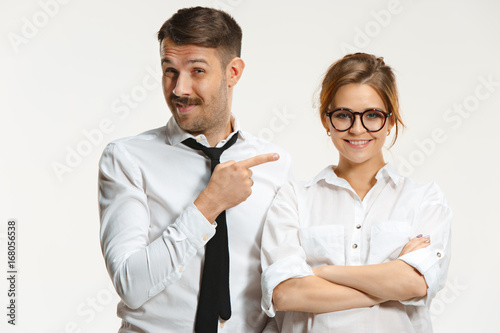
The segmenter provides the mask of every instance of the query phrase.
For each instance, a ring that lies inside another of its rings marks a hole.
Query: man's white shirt
[[[206,186],[210,178],[210,160],[200,151],[191,149],[180,142],[193,136],[181,130],[172,117],[166,126],[143,133],[137,136],[114,141],[105,148],[100,163],[99,186],[99,203],[101,215],[101,245],[107,268],[115,288],[122,299],[118,306],[118,314],[123,320],[120,332],[193,332],[203,264],[205,245],[216,233],[216,226],[209,223],[192,202]],[[291,163],[289,155],[276,146],[240,130],[237,121],[233,118],[233,131],[227,139],[218,143],[216,147],[222,147],[232,135],[239,135],[237,142],[221,155],[221,163],[231,160],[239,161],[264,153],[280,153],[280,160],[264,164],[252,168],[254,183],[251,196],[244,202],[226,211],[227,220],[230,258],[230,285],[232,316],[228,321],[219,323],[219,331],[236,332],[261,332],[268,320],[260,307],[261,289],[260,242],[263,223],[268,209],[279,187],[290,179]],[[204,135],[198,135],[195,139],[202,144],[209,146]]]

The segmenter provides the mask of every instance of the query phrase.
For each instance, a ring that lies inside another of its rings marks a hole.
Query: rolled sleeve
[[[291,278],[297,278],[314,275],[311,268],[306,261],[306,256],[298,238],[299,223],[297,197],[292,183],[288,183],[281,188],[269,209],[263,231],[261,259],[263,272],[261,284],[262,290],[262,296],[261,307],[266,314],[271,317],[275,316],[276,310],[272,303],[272,299],[274,288],[282,282]]]
[[[451,255],[450,243],[451,235],[451,222],[453,214],[444,196],[439,188],[433,182],[425,195],[417,218],[418,222],[414,231],[415,234],[430,235],[431,244],[426,248],[411,252],[404,255],[399,258],[419,271],[424,277],[428,288],[426,296],[400,302],[405,305],[424,306],[428,306],[439,290],[445,286]]]
[[[273,289],[282,282],[291,278],[299,278],[312,275],[314,274],[311,268],[304,260],[305,259],[295,256],[289,256],[278,261],[266,268],[262,275],[262,279],[261,283],[262,287],[262,300],[261,305],[264,312],[270,317],[274,317],[276,313],[276,310],[272,302]]]
[[[449,261],[449,254],[444,250],[435,250],[426,248],[409,253],[399,258],[416,269],[419,273],[423,275],[428,286],[427,294],[423,297],[414,298],[406,301],[401,301],[401,304],[417,306],[424,306],[428,305],[430,301],[444,285],[444,281],[446,278]]]

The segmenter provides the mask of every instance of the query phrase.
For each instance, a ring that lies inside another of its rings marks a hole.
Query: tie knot
[[[197,142],[194,138],[189,138],[181,142],[185,145],[193,149],[197,150],[201,150],[207,157],[211,159],[212,163],[212,170],[220,161],[220,157],[224,151],[230,147],[236,142],[238,136],[236,132],[224,145],[224,146],[219,148],[211,147],[207,147]]]
[[[202,148],[200,148],[204,153],[204,154],[212,160],[220,160],[220,157],[225,149],[224,148],[224,147],[217,148],[213,147],[206,147],[202,145],[201,144]]]

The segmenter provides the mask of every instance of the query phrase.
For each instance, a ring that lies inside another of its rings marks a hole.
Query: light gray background
[[[493,1],[272,1],[256,0],[159,1],[35,0],[24,1],[2,0],[0,12],[0,69],[0,111],[0,173],[0,266],[6,275],[6,221],[17,217],[19,225],[18,325],[14,328],[6,324],[7,283],[5,278],[0,278],[0,331],[5,332],[115,332],[120,325],[115,313],[116,295],[112,292],[99,247],[97,199],[97,164],[105,144],[116,138],[133,135],[165,124],[170,115],[158,83],[160,66],[156,33],[162,23],[179,8],[194,5],[215,6],[229,11],[244,29],[243,56],[247,66],[235,91],[233,110],[245,129],[285,147],[294,157],[296,176],[301,179],[311,178],[326,165],[336,163],[337,154],[325,134],[313,106],[314,94],[327,67],[346,52],[358,50],[382,56],[394,68],[399,82],[402,110],[407,129],[386,156],[401,171],[419,181],[436,181],[445,192],[455,213],[453,224],[453,255],[447,287],[438,295],[431,309],[436,332],[491,332],[499,328],[500,269],[495,251],[500,229],[498,213],[499,161],[498,145],[500,90],[499,2]],[[85,155],[79,160],[68,152],[79,149]],[[64,173],[56,174],[53,165],[67,165]],[[129,107],[124,100],[128,95],[131,102]]]

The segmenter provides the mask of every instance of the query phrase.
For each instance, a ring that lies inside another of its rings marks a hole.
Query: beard
[[[180,97],[172,93],[168,100],[168,105],[174,118],[181,129],[193,135],[206,134],[213,133],[226,128],[230,117],[230,108],[228,104],[228,91],[226,78],[224,76],[217,90],[209,99],[204,101],[199,96],[187,97]],[[177,103],[184,106],[195,105],[197,109],[194,114],[188,113],[183,115],[177,111]]]

